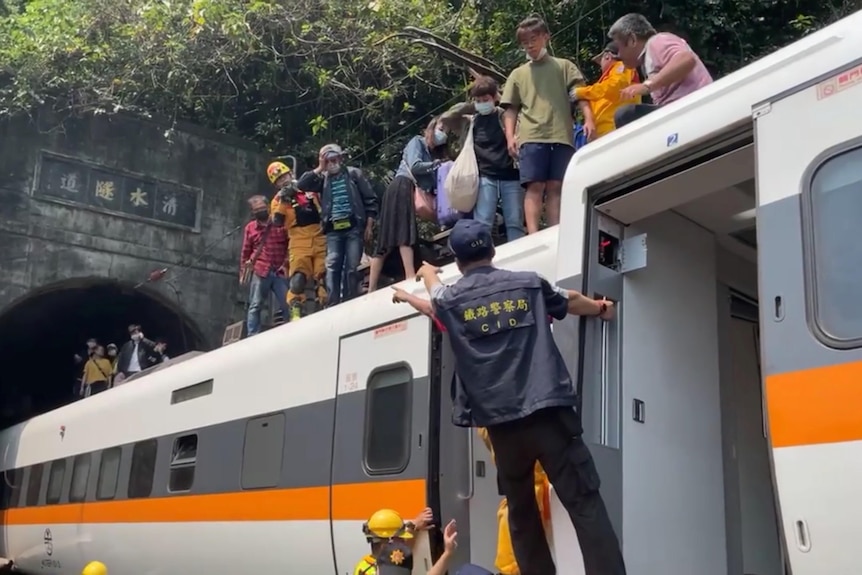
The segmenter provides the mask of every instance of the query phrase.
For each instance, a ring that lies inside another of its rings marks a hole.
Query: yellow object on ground
[[[520,575],[520,570],[514,555],[508,521],[508,506],[507,501],[504,497],[499,504],[497,513],[498,533],[497,551],[495,561],[495,566],[501,575]],[[537,461],[534,471],[534,485],[538,505],[546,531],[548,530],[550,515],[549,499],[550,491],[550,485],[546,473]],[[490,452],[494,463],[496,457],[486,428],[478,428],[477,432]]]

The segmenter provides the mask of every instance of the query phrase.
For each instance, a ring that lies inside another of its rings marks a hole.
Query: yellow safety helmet
[[[267,169],[267,175],[271,183],[275,184],[278,179],[282,176],[286,174],[290,174],[290,170],[288,166],[281,162],[272,162]]]
[[[396,511],[389,509],[381,509],[374,513],[367,522],[363,524],[363,531],[369,541],[375,539],[390,539],[394,537],[405,539],[409,539],[413,537],[412,533],[408,530],[408,526]]]
[[[92,561],[86,565],[82,571],[81,575],[108,575],[108,570],[105,564],[99,561]]]

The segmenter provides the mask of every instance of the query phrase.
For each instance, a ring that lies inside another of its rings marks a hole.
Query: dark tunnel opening
[[[12,305],[0,317],[0,402],[0,430],[75,400],[75,381],[83,369],[83,363],[75,364],[74,355],[78,354],[86,360],[86,340],[94,337],[103,346],[114,342],[119,348],[129,339],[128,324],[139,323],[147,339],[163,338],[168,345],[167,356],[176,357],[190,351],[208,349],[200,330],[183,313],[159,296],[117,281],[86,279],[67,281],[37,290]]]

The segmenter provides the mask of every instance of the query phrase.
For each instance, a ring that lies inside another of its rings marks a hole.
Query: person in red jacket
[[[245,226],[241,255],[240,284],[249,284],[249,301],[247,317],[247,331],[249,337],[261,331],[260,316],[265,297],[273,293],[285,317],[289,317],[289,309],[287,303],[287,291],[288,287],[285,271],[287,256],[287,239],[282,223],[278,224],[270,218],[267,200],[263,195],[256,195],[248,199],[252,214],[252,220]]]

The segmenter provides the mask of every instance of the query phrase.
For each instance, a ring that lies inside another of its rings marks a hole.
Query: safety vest
[[[535,272],[516,272],[487,266],[472,269],[435,299],[435,314],[446,327],[455,357],[456,382],[454,391],[453,424],[460,426],[490,426],[523,418],[542,408],[576,405],[576,390],[560,353],[554,342],[547,319],[549,315],[542,290],[552,287]],[[490,381],[496,382],[492,387],[486,384]]]
[[[376,562],[375,558],[371,555],[367,555],[358,563],[354,571],[354,575],[376,575]]]

